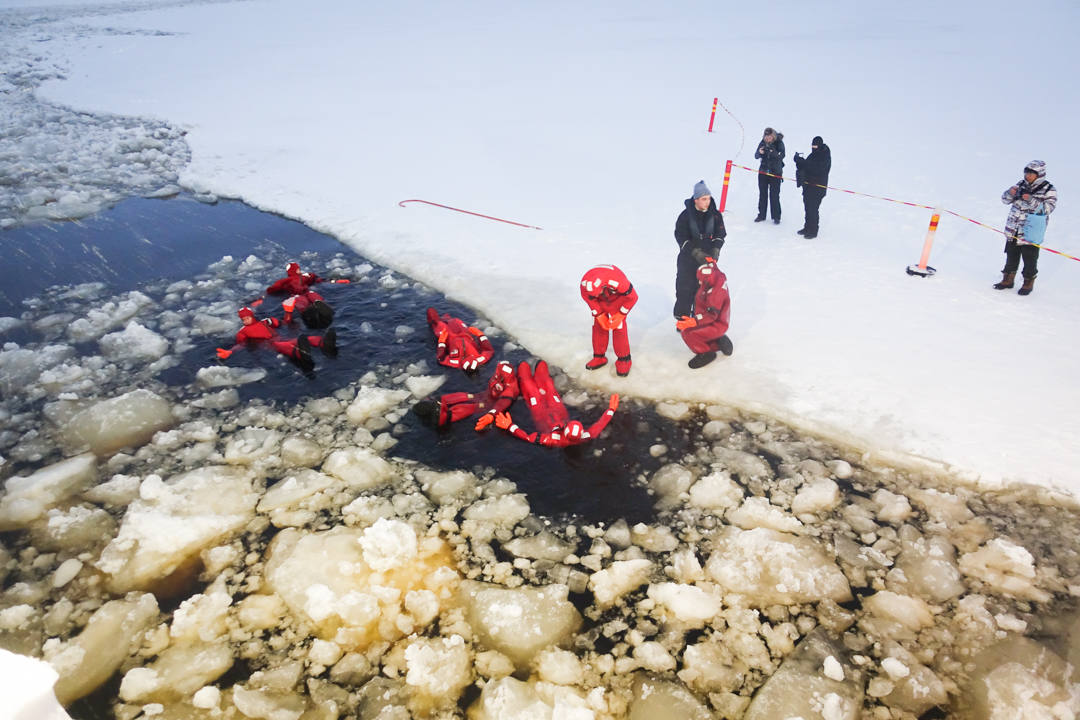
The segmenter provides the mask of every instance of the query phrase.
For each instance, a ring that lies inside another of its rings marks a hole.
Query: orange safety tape
[[[398,202],[399,206],[404,207],[406,203],[422,203],[454,211],[496,221],[531,229],[543,230],[542,228],[513,221],[474,212],[429,201],[421,199],[409,199]]]
[[[891,198],[864,193],[857,191],[825,185],[802,183],[806,185],[811,185],[859,196],[882,200],[907,206],[933,210],[938,210],[939,208],[923,204],[898,200]],[[941,212],[946,213],[993,231],[1004,236],[1005,232],[997,227],[991,226],[946,208],[940,208]],[[741,165],[733,163],[732,167],[737,167],[756,174],[794,181],[794,178],[765,172]],[[1080,262],[1080,258],[1068,254],[1036,243],[1026,243],[1051,253]]]

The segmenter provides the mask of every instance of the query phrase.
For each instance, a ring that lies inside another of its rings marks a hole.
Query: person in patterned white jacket
[[[995,289],[1009,289],[1014,287],[1014,279],[1022,258],[1024,264],[1022,275],[1024,279],[1018,294],[1024,296],[1031,293],[1037,272],[1039,247],[1025,240],[1024,227],[1029,214],[1048,215],[1056,208],[1057,196],[1056,188],[1046,180],[1046,164],[1040,160],[1034,160],[1025,166],[1023,179],[1003,192],[1001,202],[1011,205],[1005,228],[1006,242],[1004,251],[1007,257],[1002,280],[994,284]]]

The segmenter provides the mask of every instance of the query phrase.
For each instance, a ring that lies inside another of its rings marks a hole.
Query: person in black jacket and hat
[[[779,197],[786,150],[783,141],[783,134],[776,131],[772,127],[767,127],[755,153],[755,159],[760,159],[759,173],[758,177],[759,193],[758,213],[754,222],[760,222],[766,220],[766,212],[771,208],[771,216],[774,224],[780,224],[781,210]]]
[[[705,182],[702,180],[695,184],[692,197],[684,201],[685,208],[677,218],[674,234],[679,250],[677,261],[676,300],[674,307],[674,316],[677,320],[691,314],[695,295],[698,287],[697,268],[709,257],[716,259],[724,243],[727,234],[722,214],[717,207]]]
[[[831,163],[831,151],[820,136],[815,136],[812,141],[812,150],[809,156],[804,158],[798,153],[794,154],[797,171],[797,185],[802,187],[805,214],[804,227],[797,232],[808,239],[816,238],[819,230],[819,207],[826,193]]]

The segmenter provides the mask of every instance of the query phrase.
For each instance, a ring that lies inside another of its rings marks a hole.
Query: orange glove
[[[495,420],[494,412],[489,412],[482,415],[475,424],[474,429],[477,431],[482,431],[492,424]]]
[[[438,334],[438,343],[444,343],[448,337],[448,330],[444,329]]]
[[[676,328],[681,331],[690,328],[697,326],[697,321],[694,317],[684,316],[676,322]]]
[[[619,329],[622,325],[625,318],[625,315],[621,313],[614,313],[609,316],[608,321],[609,324],[608,329],[613,330]]]
[[[217,348],[216,351],[218,358],[223,360],[229,358],[233,352],[231,350],[227,350],[222,348]]]
[[[343,278],[339,279],[336,279],[331,281],[332,283],[341,284],[349,284],[352,282],[348,279]]]
[[[602,329],[607,330],[611,329],[609,317],[608,315],[602,313],[595,316],[595,321]]]
[[[619,394],[612,394],[611,398],[610,398],[608,407],[612,412],[616,411],[619,405]]]
[[[508,429],[512,423],[512,417],[506,412],[498,412],[495,416],[495,425],[501,429]]]
[[[263,300],[264,299],[260,298],[250,303],[249,303],[248,307],[253,308],[257,307],[263,303]]]

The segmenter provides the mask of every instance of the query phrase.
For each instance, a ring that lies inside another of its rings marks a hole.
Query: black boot
[[[307,335],[301,335],[297,340],[295,358],[299,367],[307,373],[314,369],[314,362],[311,356],[311,347]]]
[[[733,342],[725,335],[717,339],[717,349],[726,356],[730,356],[733,352]]]
[[[805,227],[797,231],[797,234],[800,235],[805,235],[806,231],[806,229]]]
[[[1014,287],[1015,272],[1007,272],[1003,271],[1003,279],[993,285],[994,289],[1010,289]]]
[[[755,223],[764,221],[766,219],[764,215],[763,214],[759,214],[754,220]]]
[[[1019,295],[1024,296],[1029,295],[1032,291],[1035,278],[1033,277],[1025,277],[1021,288],[1018,292]]]
[[[322,345],[321,347],[324,353],[329,356],[336,356],[338,350],[336,342],[336,331],[334,328],[330,328],[324,335]]]
[[[716,352],[699,353],[689,360],[688,365],[691,369],[696,369],[704,366],[710,363],[716,358],[717,354]]]
[[[817,231],[808,231],[802,234],[805,239],[811,239],[816,238],[818,234]]]

